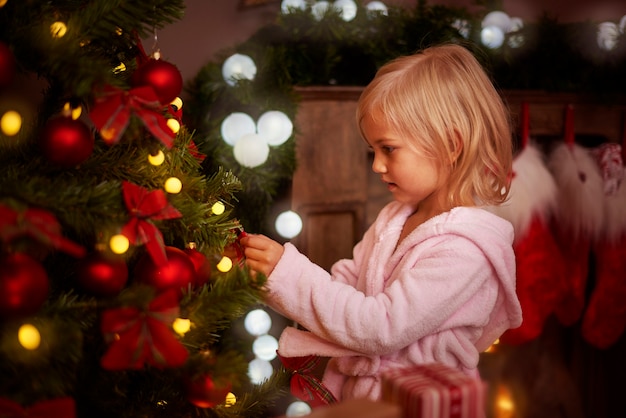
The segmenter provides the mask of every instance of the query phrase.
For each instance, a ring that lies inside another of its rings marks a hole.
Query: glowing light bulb
[[[122,72],[126,71],[126,67],[124,63],[120,63],[119,65],[113,68],[113,72],[114,74],[118,74]]]
[[[0,0],[0,7],[1,7],[5,6],[8,0]]]
[[[489,48],[494,49],[501,47],[504,41],[504,33],[499,27],[495,26],[486,26],[481,31],[481,42]]]
[[[248,375],[250,379],[253,384],[261,384],[266,380],[270,378],[273,372],[273,367],[269,361],[264,360],[256,358],[250,362],[248,368]]]
[[[153,154],[148,155],[148,159],[149,163],[155,166],[159,166],[160,165],[164,162],[165,158],[165,157],[164,153],[160,150],[156,153],[158,154],[152,155]]]
[[[0,129],[4,135],[9,136],[13,136],[17,134],[21,129],[22,124],[22,120],[21,116],[18,112],[13,110],[8,110],[10,111],[5,112],[0,119]]]
[[[270,361],[277,357],[278,342],[276,338],[269,334],[265,334],[255,339],[252,346],[252,350],[256,357],[265,360]]]
[[[225,204],[219,201],[213,204],[211,209],[213,214],[218,215],[219,215],[223,214],[225,210]]]
[[[222,272],[226,272],[230,271],[233,265],[233,264],[232,260],[228,257],[227,256],[223,256],[219,263],[216,266],[217,269]]]
[[[254,336],[260,336],[268,333],[271,327],[272,323],[271,317],[265,310],[261,309],[256,309],[249,312],[246,316],[244,320],[244,327],[248,333]]]
[[[50,32],[53,38],[60,38],[64,36],[65,35],[67,31],[67,27],[64,22],[59,21],[52,23],[50,26]]]
[[[73,120],[77,120],[80,116],[82,112],[82,106],[78,105],[79,106],[74,107],[68,102],[67,101],[64,105],[63,110],[63,114],[67,116],[72,118]]]
[[[130,243],[127,237],[121,234],[116,234],[110,238],[109,242],[109,246],[112,251],[116,254],[123,254],[129,249]]]
[[[41,341],[41,337],[39,331],[36,327],[31,324],[23,324],[18,331],[18,340],[23,347],[28,350],[34,350],[38,348]]]
[[[182,336],[189,331],[191,326],[191,322],[189,319],[181,318],[176,318],[173,323],[172,326],[175,332]]]
[[[183,105],[183,102],[181,98],[180,97],[176,97],[170,104],[176,108],[178,110],[182,109]]]
[[[289,239],[293,238],[301,232],[303,224],[301,219],[299,215],[295,212],[290,210],[280,213],[276,219],[275,224],[276,231],[283,237]]]
[[[182,184],[181,180],[176,177],[171,177],[166,180],[164,187],[165,191],[172,194],[176,194],[180,192],[182,189]]]
[[[235,405],[236,403],[236,396],[231,392],[230,392],[226,395],[225,402],[225,407],[229,407]]]
[[[178,132],[180,129],[180,124],[177,120],[173,118],[169,118],[166,123],[167,125],[173,133],[178,133]]]
[[[257,70],[256,65],[250,56],[236,53],[225,60],[222,67],[222,74],[225,82],[231,86],[233,86],[240,80],[252,80],[255,78]]]

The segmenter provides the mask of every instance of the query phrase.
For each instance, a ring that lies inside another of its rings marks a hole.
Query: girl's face
[[[381,175],[382,180],[387,186],[396,201],[412,205],[417,209],[432,213],[437,213],[448,210],[442,207],[441,202],[446,202],[444,193],[448,194],[444,184],[444,180],[440,166],[437,161],[418,152],[409,143],[409,139],[398,134],[384,123],[377,123],[368,115],[362,122],[361,126],[365,139],[374,151],[373,171]]]

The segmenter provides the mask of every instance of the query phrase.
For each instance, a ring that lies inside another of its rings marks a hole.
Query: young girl
[[[428,48],[414,55],[399,58],[382,67],[362,94],[358,102],[357,119],[362,135],[374,152],[373,171],[379,174],[395,198],[382,211],[353,251],[353,258],[337,261],[329,273],[311,262],[290,243],[282,245],[262,235],[249,235],[242,239],[248,267],[268,276],[267,304],[278,312],[302,325],[307,331],[289,327],[282,332],[278,353],[285,357],[317,355],[331,358],[326,367],[323,382],[338,400],[353,398],[381,399],[380,375],[385,369],[432,362],[442,362],[476,376],[479,355],[506,330],[521,325],[521,310],[515,291],[515,260],[512,248],[513,228],[508,222],[479,207],[501,203],[507,198],[512,161],[511,131],[505,106],[479,63],[469,51],[459,45],[445,45]]]

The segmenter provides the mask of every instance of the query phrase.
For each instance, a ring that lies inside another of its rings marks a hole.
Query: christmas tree
[[[156,44],[147,53],[141,41],[184,14],[184,0],[61,0],[0,0],[0,417],[33,416],[92,417],[222,416],[267,416],[265,410],[282,392],[284,374],[279,371],[261,384],[249,381],[250,342],[238,337],[231,326],[262,299],[263,277],[252,278],[243,265],[237,239],[242,230],[233,215],[241,181],[230,172],[218,167],[207,173],[191,132],[184,126],[179,95],[184,83],[175,65],[162,58]]]

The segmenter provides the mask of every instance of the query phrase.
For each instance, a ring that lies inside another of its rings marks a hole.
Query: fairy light
[[[495,402],[495,418],[511,418],[515,416],[515,405],[510,392],[508,388],[504,384],[498,385]]]
[[[171,194],[175,194],[179,193],[182,189],[182,184],[181,180],[176,177],[169,177],[165,182],[164,187],[165,191]]]
[[[65,35],[67,31],[67,27],[64,22],[59,21],[52,23],[50,26],[50,32],[53,38],[60,38],[64,36]]]
[[[6,4],[8,0],[0,0],[0,8],[6,5]]]
[[[109,242],[109,246],[112,251],[116,254],[124,254],[128,250],[130,245],[129,241],[127,237],[121,234],[116,234],[110,238]]]
[[[492,353],[496,351],[497,351],[497,347],[500,341],[498,338],[497,340],[492,343],[485,351],[487,353]]]
[[[113,72],[114,74],[118,74],[123,72],[126,71],[126,67],[124,63],[120,63],[119,65],[113,68]]]
[[[230,392],[226,395],[225,402],[225,407],[230,407],[236,404],[236,396],[231,392]]]
[[[176,318],[173,323],[172,327],[175,332],[181,336],[183,336],[190,330],[191,326],[191,322],[189,319],[183,318]]]
[[[216,215],[220,215],[224,213],[225,209],[225,206],[223,202],[219,201],[213,204],[211,209],[212,213]]]
[[[180,97],[176,97],[170,104],[176,108],[178,110],[182,109],[183,105],[183,102],[181,98]]]
[[[227,256],[223,256],[219,263],[215,267],[221,272],[225,272],[223,273],[230,271],[233,265],[233,264],[232,260],[228,257]]]
[[[169,118],[166,123],[172,132],[176,134],[180,129],[180,124],[176,119],[172,118]]]
[[[22,122],[22,118],[19,112],[12,110],[8,110],[10,111],[5,112],[0,119],[0,129],[4,135],[9,136],[13,136],[17,134],[21,130]]]
[[[164,153],[160,150],[155,154],[154,155],[150,154],[148,155],[148,159],[149,163],[155,166],[159,166],[160,165],[164,162],[165,158],[165,157]]]
[[[28,350],[33,350],[37,349],[40,345],[41,341],[41,337],[38,329],[34,325],[30,324],[23,324],[18,331],[18,340],[23,347]]]
[[[64,105],[63,110],[63,114],[66,115],[74,120],[78,119],[82,113],[82,106],[79,105],[74,107],[68,102],[67,101]]]

